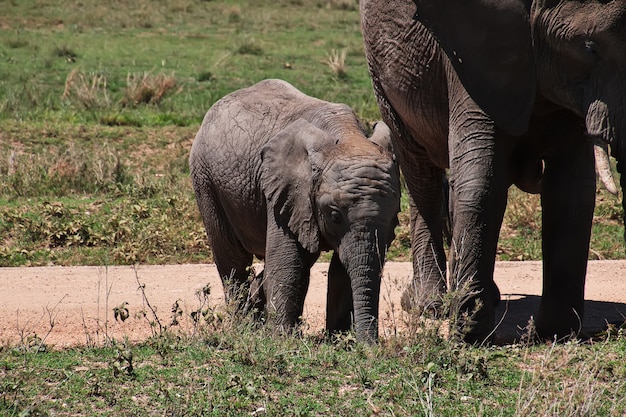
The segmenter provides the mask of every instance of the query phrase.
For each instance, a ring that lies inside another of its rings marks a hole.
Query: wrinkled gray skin
[[[192,146],[190,164],[193,186],[218,270],[223,279],[228,299],[239,292],[250,293],[249,302],[260,311],[266,308],[267,317],[281,329],[291,330],[302,314],[312,266],[322,250],[334,250],[328,274],[327,329],[332,332],[349,330],[353,319],[357,338],[370,342],[375,341],[378,334],[378,309],[381,275],[387,246],[394,238],[400,196],[399,171],[393,158],[389,128],[383,123],[377,124],[371,138],[367,138],[353,111],[347,105],[331,103],[307,96],[286,82],[278,80],[265,80],[251,87],[239,90],[221,99],[208,111]],[[255,278],[251,291],[247,268],[252,264],[253,255],[265,260],[264,271]]]
[[[383,1],[361,0],[362,27],[370,73],[383,118],[392,130],[392,141],[410,193],[414,293],[408,289],[403,298],[403,306],[437,310],[446,287],[446,258],[441,236],[442,178],[445,168],[450,168],[450,204],[453,215],[449,287],[454,288],[471,279],[471,289],[480,293],[465,302],[464,311],[471,310],[477,300],[483,304],[472,330],[465,338],[471,342],[482,342],[494,329],[494,308],[500,297],[493,275],[497,243],[510,185],[515,184],[525,191],[542,194],[543,295],[535,322],[539,336],[550,338],[579,331],[582,317],[586,268],[595,197],[594,150],[597,154],[598,172],[606,173],[608,143],[621,171],[626,161],[626,100],[626,0],[601,1],[435,0],[395,0]]]

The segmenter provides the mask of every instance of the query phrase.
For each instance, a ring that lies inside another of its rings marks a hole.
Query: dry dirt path
[[[170,322],[172,305],[177,301],[184,313],[181,320],[182,324],[190,325],[189,313],[198,308],[200,302],[196,292],[209,282],[211,289],[210,301],[213,306],[223,305],[223,292],[215,266],[211,264],[192,265],[138,266],[136,270],[130,267],[40,267],[0,268],[0,343],[14,344],[33,335],[43,338],[47,346],[60,347],[102,343],[106,337],[122,340],[125,336],[132,341],[138,341],[150,335],[152,331],[147,319],[139,314],[143,309],[149,312],[138,284],[143,284],[146,298],[164,325]],[[504,318],[496,333],[498,340],[512,341],[521,334],[520,330],[536,312],[541,291],[541,262],[497,262],[495,279],[502,293],[502,302],[497,316]],[[586,311],[583,328],[591,332],[605,328],[607,322],[623,322],[626,315],[626,261],[590,261],[588,271],[586,294]],[[381,335],[389,334],[395,329],[402,328],[402,314],[399,307],[401,288],[411,275],[410,263],[390,262],[385,267],[381,299]],[[305,307],[304,316],[309,331],[316,332],[323,328],[325,316],[326,274],[328,264],[318,263],[314,268]],[[113,308],[126,302],[130,317],[125,322],[115,321]]]

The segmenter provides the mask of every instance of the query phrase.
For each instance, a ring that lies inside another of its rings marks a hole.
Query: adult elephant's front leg
[[[595,199],[596,179],[594,165],[593,142],[589,139],[584,138],[579,124],[574,121],[567,126],[560,126],[552,131],[557,135],[564,136],[557,152],[545,158],[545,171],[542,183],[542,215],[543,291],[536,326],[539,335],[546,338],[563,337],[580,331],[583,317],[585,278]]]
[[[482,342],[491,335],[494,328],[495,305],[499,302],[500,294],[493,280],[493,276],[498,236],[506,206],[507,191],[509,184],[505,162],[511,147],[504,137],[499,143],[495,138],[497,133],[494,125],[480,110],[472,111],[466,110],[458,113],[456,124],[453,116],[450,134],[451,199],[453,206],[453,236],[450,251],[450,285],[452,290],[456,292],[458,303],[451,305],[454,314],[460,319],[457,327],[466,341],[473,343]],[[454,311],[454,305],[459,306],[459,311]]]
[[[302,315],[305,298],[308,289],[310,277],[310,269],[317,258],[318,254],[311,254],[301,246],[292,234],[280,228],[274,223],[268,221],[263,289],[266,295],[266,305],[268,321],[276,326],[280,330],[289,332],[298,324]]]

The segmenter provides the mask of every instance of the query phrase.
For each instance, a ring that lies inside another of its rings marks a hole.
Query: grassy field
[[[0,347],[0,416],[137,416],[154,415],[177,416],[486,416],[623,416],[626,411],[626,337],[622,330],[614,329],[592,342],[571,342],[546,345],[527,343],[506,346],[472,347],[441,336],[445,323],[406,317],[402,324],[404,332],[384,339],[376,346],[359,345],[350,333],[328,340],[321,335],[281,336],[254,327],[249,320],[209,306],[204,309],[193,332],[181,333],[173,326],[155,329],[155,335],[144,343],[132,344],[107,338],[107,342],[81,348],[50,351],[41,338],[26,338],[18,345]],[[159,323],[168,323],[167,317],[159,317]]]
[[[0,155],[0,265],[93,264],[198,262],[211,260],[191,191],[187,163],[189,147],[205,112],[216,100],[234,90],[271,77],[286,79],[307,93],[329,100],[350,103],[364,120],[373,121],[378,115],[364,61],[355,3],[320,4],[309,8],[295,2],[229,2],[191,1],[165,2],[79,2],[70,8],[66,2],[8,2],[0,21]]]
[[[379,117],[367,72],[360,35],[356,0],[305,1],[299,0],[171,0],[90,0],[63,2],[56,0],[3,0],[0,15],[0,266],[211,262],[211,257],[189,183],[187,160],[191,142],[206,110],[223,95],[266,78],[282,78],[320,99],[349,103],[368,125]],[[204,323],[194,338],[166,331],[141,345],[126,345],[120,340],[99,346],[51,352],[41,345],[0,346],[0,416],[95,415],[297,415],[547,416],[622,415],[626,412],[626,339],[620,329],[591,343],[468,348],[427,329],[384,340],[376,347],[363,347],[347,335],[328,343],[319,337],[274,337],[227,318],[219,323]],[[513,189],[498,250],[499,260],[540,259],[540,201]],[[599,188],[590,259],[625,258],[619,201]],[[408,215],[404,198],[400,224],[389,258],[408,261]]]
[[[336,0],[308,5],[301,1],[148,1],[68,2],[62,1],[5,1],[0,22],[0,223],[0,266],[206,262],[211,260],[189,182],[187,160],[190,144],[206,110],[222,95],[269,77],[284,78],[307,93],[328,100],[349,103],[367,124],[379,118],[366,67],[360,34],[356,1]],[[503,260],[540,259],[540,201],[513,189],[497,255]],[[599,188],[590,259],[624,258],[619,201]],[[397,238],[390,252],[390,259],[407,260],[409,241],[406,199]]]

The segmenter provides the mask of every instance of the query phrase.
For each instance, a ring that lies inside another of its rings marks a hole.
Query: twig
[[[60,304],[68,295],[66,294],[60,299],[54,307],[53,307],[51,311],[46,304],[45,311],[47,312],[49,321],[49,327],[47,332],[43,338],[41,339],[41,343],[39,344],[38,351],[45,343],[45,341],[52,331],[55,325],[55,320],[58,314],[59,313],[55,313],[55,311]],[[53,316],[54,313],[54,318]]]
[[[151,311],[156,323],[158,324],[159,329],[159,333],[164,332],[165,328],[159,319],[155,309],[151,305],[145,293],[145,284],[140,283],[137,270],[136,265],[133,265],[132,268],[135,274],[135,277],[138,284],[138,288],[141,292],[144,305],[148,307],[150,311]],[[153,328],[153,322],[151,322],[146,318],[151,325],[153,335],[157,335],[156,334]]]
[[[95,341],[94,341],[89,333],[86,323],[82,306],[81,307],[81,318],[84,332],[85,336],[86,346],[96,347],[95,346]]]

